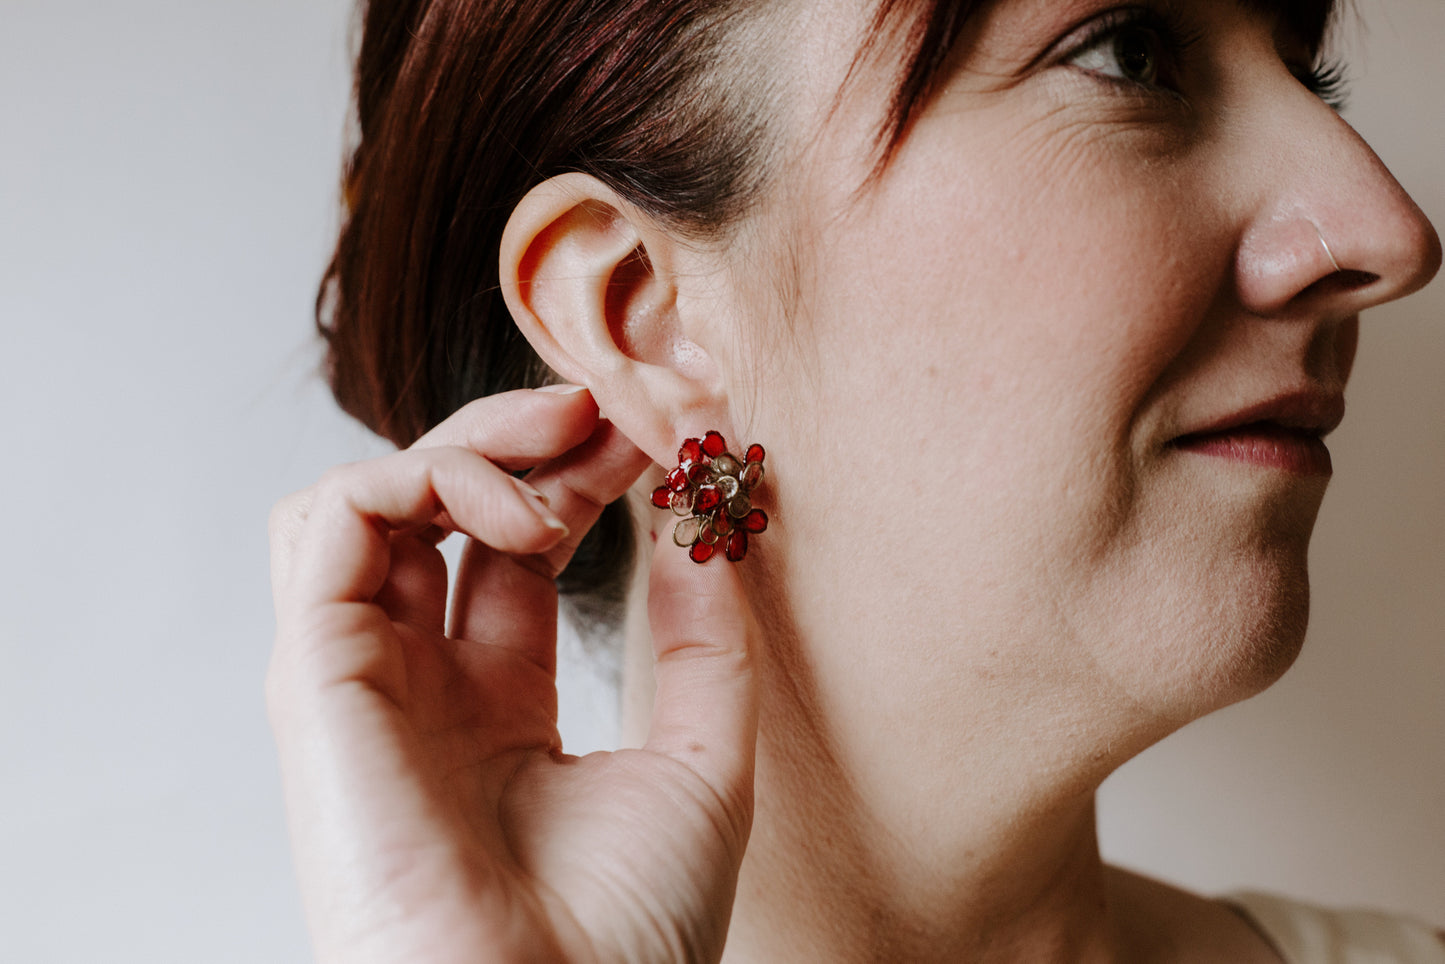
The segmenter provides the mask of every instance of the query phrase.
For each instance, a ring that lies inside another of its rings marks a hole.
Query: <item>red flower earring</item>
[[[679,465],[668,474],[665,484],[652,492],[651,503],[660,509],[669,509],[682,518],[674,530],[674,543],[689,550],[690,559],[703,564],[715,555],[720,544],[728,561],[737,562],[746,557],[749,535],[764,532],[769,522],[763,510],[752,507],[750,493],[763,479],[765,451],[761,445],[750,445],[742,459],[728,453],[723,435],[711,430],[702,437],[686,439],[679,452]]]

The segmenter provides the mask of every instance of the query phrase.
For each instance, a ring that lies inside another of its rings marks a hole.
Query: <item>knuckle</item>
[[[272,541],[276,542],[290,535],[304,523],[308,515],[313,496],[313,489],[309,487],[278,500],[272,507],[268,517],[268,531]]]
[[[377,465],[393,455],[368,462],[349,463],[328,468],[308,491],[312,494],[308,506],[308,516],[325,515],[338,509],[354,508],[367,488],[376,488],[385,475]]]

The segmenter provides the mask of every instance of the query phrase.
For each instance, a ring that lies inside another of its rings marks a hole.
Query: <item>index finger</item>
[[[462,407],[412,444],[417,449],[456,447],[473,450],[506,471],[527,469],[542,464],[584,443],[598,426],[598,409],[586,387],[573,385],[557,385],[534,390],[518,390],[481,398]],[[315,496],[315,485],[278,501],[269,518],[273,582],[283,584],[288,580],[295,544],[310,515]]]
[[[508,471],[531,468],[579,445],[591,435],[599,421],[597,405],[585,386],[557,385],[534,390],[524,389],[484,397],[468,403],[417,440],[411,448],[462,447],[471,449]]]

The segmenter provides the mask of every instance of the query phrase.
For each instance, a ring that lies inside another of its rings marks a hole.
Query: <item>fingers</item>
[[[469,403],[415,442],[410,448],[462,447],[471,449],[509,471],[530,468],[577,446],[589,437],[598,422],[597,404],[583,386],[559,385],[536,390],[519,390],[486,397]]]
[[[597,408],[589,393],[579,386],[556,386],[535,391],[521,390],[483,398],[463,407],[417,442],[413,449],[452,447],[467,448],[508,470],[528,468],[559,455],[587,439],[597,424]],[[296,540],[307,521],[317,492],[314,486],[278,501],[270,516],[273,591],[289,583]]]
[[[586,442],[538,468],[527,476],[527,480],[547,497],[553,509],[569,529],[569,534],[545,553],[547,568],[555,575],[566,567],[581,540],[596,521],[604,507],[624,495],[651,464],[651,459],[610,422],[601,420]]]
[[[282,594],[291,605],[305,607],[334,602],[370,602],[385,584],[390,568],[390,538],[393,531],[428,527],[445,515],[450,525],[505,552],[530,553],[544,551],[566,534],[566,528],[533,491],[475,452],[461,447],[404,451],[390,456],[333,470],[316,487],[290,563],[289,584]]]
[[[757,724],[756,680],[748,644],[747,607],[738,576],[731,565],[695,565],[683,552],[656,552],[649,591],[649,607],[656,658],[657,693],[647,748],[685,762],[728,801],[747,813],[750,804]]]
[[[283,596],[293,607],[329,602],[378,602],[392,618],[435,632],[443,620],[445,583],[428,543],[437,528],[462,530],[477,540],[466,549],[455,591],[451,635],[515,648],[544,669],[554,664],[553,631],[538,620],[539,613],[555,609],[554,578],[566,565],[605,505],[622,496],[651,461],[598,412],[589,393],[574,386],[559,386],[552,390],[510,392],[471,403],[422,438],[407,452],[330,472],[321,483],[278,504],[272,515],[273,573],[279,613]],[[507,470],[536,465],[527,480],[541,492],[540,500],[518,502],[516,489],[503,485]]]
[[[392,534],[390,545],[390,569],[385,583],[373,599],[395,622],[410,625],[435,635],[444,633],[444,617],[448,587],[447,564],[441,553],[426,536],[431,530],[416,534]]]
[[[536,468],[526,479],[542,493],[572,534],[547,553],[546,562],[553,576],[563,568],[605,505],[621,497],[652,461],[608,421],[599,419],[595,402],[582,386],[560,385],[533,391],[517,391],[489,397],[469,404],[414,444],[413,449],[447,446],[467,447],[509,470]]]
[[[588,441],[536,469],[526,479],[547,497],[552,509],[569,529],[569,534],[541,554],[528,557],[503,557],[486,547],[470,543],[464,552],[453,599],[450,635],[457,639],[482,640],[506,646],[550,673],[555,668],[555,627],[543,626],[539,633],[538,612],[556,608],[554,577],[566,567],[582,538],[596,521],[604,506],[622,496],[652,461],[608,421],[600,421]]]
[[[459,641],[458,660],[465,660],[467,653],[466,642],[486,642],[489,648],[505,649],[531,662],[550,676],[555,676],[558,598],[556,585],[541,556],[523,560],[501,555],[489,547],[470,540],[463,551],[456,578],[448,636]]]
[[[314,487],[309,487],[279,500],[272,508],[268,522],[268,528],[273,598],[279,600],[283,586],[288,585],[295,540],[308,517]]]
[[[474,452],[456,447],[407,451],[334,470],[312,489],[305,523],[297,536],[288,580],[279,586],[276,603],[278,629],[268,685],[275,720],[303,711],[324,691],[335,694],[338,684],[362,682],[365,690],[382,695],[395,706],[407,705],[414,656],[425,657],[426,646],[416,649],[417,631],[435,633],[443,624],[446,597],[444,568],[431,540],[435,520],[446,515],[451,525],[506,552],[542,552],[565,534],[565,528],[531,489]]]
[[[442,851],[428,829],[451,820],[452,762],[448,756],[439,775],[428,755],[434,724],[449,735],[453,711],[470,724],[478,711],[470,699],[457,709],[435,695],[456,677],[445,640],[438,639],[445,607],[446,571],[435,546],[442,531],[458,530],[501,553],[540,557],[568,532],[537,491],[513,478],[509,472],[547,462],[586,441],[598,423],[595,403],[585,391],[573,393],[521,392],[485,399],[466,407],[406,452],[330,471],[316,486],[280,501],[270,517],[279,632],[266,687],[302,866],[320,867],[315,890],[329,901],[338,888],[328,869],[366,885],[395,876],[395,855]],[[505,678],[496,684],[520,704],[524,723],[542,716],[522,689],[507,689]],[[555,617],[555,596],[541,611],[539,638],[555,638],[545,620]]]

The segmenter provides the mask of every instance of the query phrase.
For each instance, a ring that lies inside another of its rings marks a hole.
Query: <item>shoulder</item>
[[[1437,929],[1410,918],[1372,910],[1327,908],[1273,895],[1245,892],[1229,895],[1224,899],[1248,918],[1280,951],[1287,964],[1312,964],[1316,962],[1387,962],[1391,964],[1445,964],[1445,938]]]
[[[1280,964],[1282,959],[1270,942],[1248,919],[1226,904],[1126,870],[1112,867],[1108,869],[1108,900],[1130,960],[1194,964],[1227,961],[1237,964]]]
[[[1243,964],[1445,964],[1445,940],[1437,929],[1409,918],[1372,911],[1331,909],[1266,894],[1242,892],[1216,900],[1120,869],[1110,868],[1109,896],[1133,959],[1176,962],[1233,962]]]

